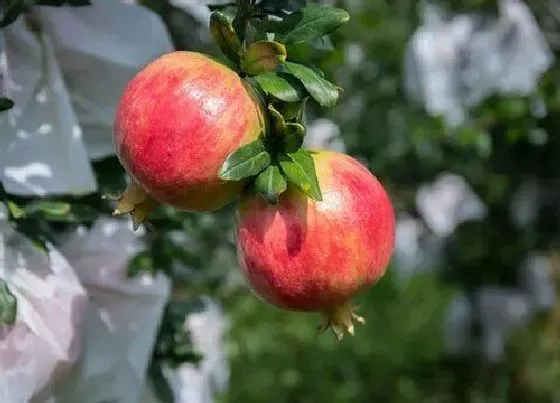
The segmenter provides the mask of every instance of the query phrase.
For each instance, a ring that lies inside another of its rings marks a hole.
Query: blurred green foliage
[[[424,385],[415,382],[422,379],[446,387],[446,380],[431,378],[422,372],[437,371],[445,357],[439,342],[441,331],[441,316],[452,294],[452,289],[430,274],[414,277],[406,287],[397,287],[390,275],[372,290],[355,300],[361,314],[367,318],[366,327],[357,329],[355,337],[347,337],[339,344],[331,334],[318,336],[316,332],[320,319],[320,315],[289,313],[265,306],[257,299],[242,293],[228,300],[228,310],[233,320],[232,338],[228,347],[232,362],[231,388],[223,402],[264,401],[273,403],[288,402],[355,402],[388,401],[413,402],[423,395]]]

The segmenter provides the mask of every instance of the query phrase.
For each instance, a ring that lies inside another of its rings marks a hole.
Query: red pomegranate
[[[315,202],[293,187],[282,195],[277,205],[269,205],[257,194],[250,194],[241,200],[237,212],[236,227],[238,258],[244,274],[254,292],[267,302],[283,309],[295,311],[313,311],[325,313],[326,319],[321,331],[330,327],[340,341],[345,331],[354,334],[353,322],[364,323],[363,319],[354,313],[350,305],[351,297],[368,288],[384,275],[394,249],[395,219],[392,204],[384,188],[372,174],[358,161],[347,155],[328,151],[312,152],[323,197],[322,202]]]
[[[240,182],[226,182],[218,179],[218,171],[229,154],[259,137],[264,130],[263,115],[255,95],[234,71],[200,53],[176,51],[165,55],[150,63],[133,78],[126,87],[117,110],[114,128],[114,144],[121,163],[137,184],[158,201],[188,211],[211,211],[220,208],[234,200],[245,185]]]

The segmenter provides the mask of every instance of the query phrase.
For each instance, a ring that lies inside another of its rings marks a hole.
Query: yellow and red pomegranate
[[[149,64],[130,81],[125,90],[117,110],[114,129],[114,143],[121,163],[137,184],[158,201],[188,211],[211,211],[220,208],[234,200],[245,186],[244,182],[226,182],[218,178],[219,169],[229,154],[263,134],[264,122],[259,103],[255,95],[234,71],[200,53],[176,51],[162,56]]]
[[[324,329],[330,327],[338,338],[342,338],[344,330],[353,333],[353,322],[364,322],[352,310],[350,303],[351,297],[368,288],[384,275],[394,249],[395,219],[392,204],[383,186],[364,166],[350,156],[333,152],[321,151],[312,153],[323,198],[320,202],[313,201],[295,188],[290,188],[282,195],[277,205],[269,205],[257,194],[250,194],[241,200],[237,213],[236,226],[238,257],[245,276],[254,292],[267,302],[283,309],[297,311],[316,311],[326,314]]]

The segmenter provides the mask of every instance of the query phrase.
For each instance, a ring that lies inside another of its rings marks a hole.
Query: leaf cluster
[[[225,11],[228,5],[217,7],[213,6],[210,25],[212,36],[222,52],[247,83],[260,92],[265,102],[264,112],[268,124],[264,135],[256,141],[241,148],[229,156],[220,170],[221,179],[231,181],[250,180],[254,189],[269,203],[276,204],[290,183],[316,201],[323,200],[315,169],[312,153],[303,147],[306,130],[303,119],[305,107],[310,99],[327,108],[335,106],[340,98],[341,89],[326,79],[322,71],[311,65],[291,60],[289,54],[290,46],[312,42],[324,38],[349,20],[349,14],[344,10],[338,8],[314,5],[305,6],[300,2],[262,1],[258,2],[240,2],[236,16],[232,19]]]

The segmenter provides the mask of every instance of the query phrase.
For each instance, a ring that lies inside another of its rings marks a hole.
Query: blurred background
[[[174,48],[219,55],[208,33],[209,8],[203,0],[94,1],[82,7],[83,1],[25,2],[3,1],[5,27],[0,32],[0,94],[15,100],[14,109],[0,113],[0,180],[3,184],[0,217],[0,402],[160,402],[211,403],[416,402],[437,403],[560,402],[560,179],[560,92],[559,87],[560,1],[476,0],[453,1],[371,0],[324,1],[349,10],[352,21],[328,38],[287,50],[290,57],[311,60],[345,91],[339,106],[329,110],[308,106],[308,146],[337,149],[359,158],[386,185],[397,210],[396,251],[386,278],[355,301],[368,324],[339,344],[331,335],[315,336],[320,316],[283,312],[260,301],[245,287],[235,260],[232,207],[216,213],[192,215],[161,206],[151,221],[154,230],[132,233],[130,221],[111,218],[111,202],[100,196],[122,192],[127,180],[111,148],[112,114],[126,81],[146,62]],[[306,1],[270,1],[271,6],[288,9]],[[26,11],[11,24],[5,22],[18,4]]]

